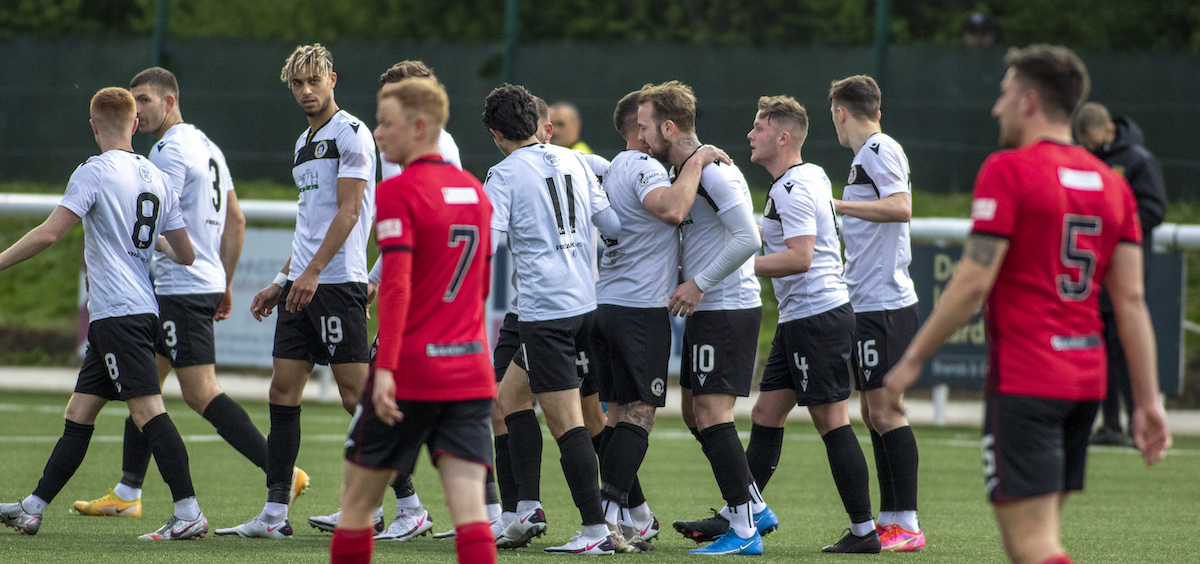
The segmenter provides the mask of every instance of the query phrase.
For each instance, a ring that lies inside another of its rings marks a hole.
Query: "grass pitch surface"
[[[298,464],[312,476],[312,487],[290,510],[295,537],[288,541],[208,537],[196,542],[141,542],[135,537],[159,528],[173,512],[169,491],[152,464],[143,493],[143,517],[135,519],[84,517],[69,512],[73,500],[101,497],[119,478],[125,405],[112,402],[100,416],[85,463],[46,511],[41,531],[33,538],[0,528],[0,563],[112,562],[133,563],[328,562],[329,535],[308,527],[307,517],[337,510],[342,474],[342,445],[350,417],[336,404],[305,403],[302,419],[303,437]],[[929,546],[920,554],[885,554],[875,557],[821,554],[820,547],[839,538],[848,523],[830,475],[823,444],[809,423],[790,423],[779,467],[764,495],[781,520],[781,529],[765,538],[765,555],[754,562],[822,563],[873,558],[892,562],[961,563],[1005,561],[998,534],[983,493],[977,429],[920,427],[915,430],[921,451],[920,516]],[[1189,533],[1200,498],[1200,438],[1178,438],[1174,452],[1155,468],[1147,470],[1132,449],[1108,447],[1091,451],[1086,492],[1069,500],[1063,525],[1063,542],[1078,563],[1200,562]],[[708,463],[678,418],[660,418],[639,477],[663,529],[652,553],[611,557],[649,562],[694,562],[685,550],[697,546],[672,531],[671,520],[700,518],[722,503]],[[233,526],[259,513],[265,500],[265,476],[217,436],[212,427],[178,400],[167,400],[168,410],[187,442],[196,494],[212,528]],[[61,431],[67,394],[4,393],[0,398],[0,501],[15,501],[31,493]],[[528,548],[500,552],[500,562],[567,559],[543,554],[541,548],[565,542],[578,528],[579,519],[562,476],[555,442],[545,435],[542,494],[550,526],[548,534]],[[425,537],[402,543],[377,543],[375,562],[416,563],[454,563],[454,543]],[[450,528],[436,473],[424,458],[414,477],[418,492],[434,520],[434,533]],[[266,402],[244,404],[261,431],[269,430]],[[863,443],[874,481],[870,443]],[[384,500],[390,520],[393,493]],[[872,482],[872,500],[878,504],[877,488]],[[738,421],[740,430],[748,431],[749,421]]]

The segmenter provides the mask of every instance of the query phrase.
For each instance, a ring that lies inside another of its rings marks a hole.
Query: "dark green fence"
[[[612,109],[619,97],[645,83],[677,79],[694,86],[699,102],[698,132],[702,141],[722,146],[741,163],[752,183],[764,187],[771,179],[758,167],[749,165],[746,137],[759,95],[789,94],[808,106],[812,123],[805,159],[824,166],[835,181],[842,179],[852,157],[838,145],[826,112],[829,81],[852,74],[871,72],[870,49],[762,48],[714,49],[667,45],[533,44],[518,48],[514,67],[517,80],[548,101],[571,100],[579,106],[585,123],[583,137],[596,151],[611,157],[624,146],[610,125]],[[149,40],[105,39],[51,40],[21,38],[0,42],[3,106],[0,110],[0,180],[33,180],[64,183],[76,164],[96,152],[87,123],[87,100],[99,87],[125,84],[147,61]],[[969,191],[978,165],[995,147],[998,129],[989,115],[1003,72],[1003,49],[972,51],[933,47],[893,47],[890,52],[884,88],[884,129],[903,143],[911,162],[914,185],[934,192]],[[185,119],[198,125],[223,148],[236,178],[266,178],[288,183],[292,143],[307,125],[287,88],[278,81],[279,70],[293,45],[239,40],[170,40],[164,44],[165,64],[177,73],[182,87],[181,105]],[[1200,121],[1200,59],[1183,55],[1082,53],[1093,75],[1093,99],[1135,119],[1146,132],[1148,147],[1162,159],[1171,198],[1200,200],[1200,161],[1192,135]],[[339,42],[331,45],[338,74],[337,101],[372,126],[378,75],[398,59],[420,58],[432,66],[451,94],[450,131],[458,142],[466,167],[481,177],[500,157],[479,120],[483,97],[499,80],[501,44],[432,44]]]

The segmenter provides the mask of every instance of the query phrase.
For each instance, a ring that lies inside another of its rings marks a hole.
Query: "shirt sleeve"
[[[639,165],[634,173],[637,175],[635,179],[635,187],[639,201],[644,202],[645,198],[653,191],[659,188],[672,186],[667,171],[659,161],[651,159],[644,160],[635,160]]]
[[[713,163],[705,166],[701,174],[700,187],[706,192],[701,197],[716,207],[716,214],[721,215],[740,205],[749,203],[748,191],[744,177],[726,164]],[[695,205],[702,205],[698,201]]]
[[[610,166],[610,162],[606,159],[598,155],[592,154],[583,154],[582,157],[585,163],[595,176],[602,180],[608,173]]]
[[[817,207],[816,200],[806,186],[800,184],[784,197],[782,203],[778,197],[775,201],[782,226],[784,239],[817,234]]]
[[[504,178],[494,167],[488,173],[484,182],[484,189],[492,205],[493,211],[489,227],[498,231],[509,232],[509,227],[511,196],[511,192]]]
[[[183,216],[180,201],[176,193],[167,186],[165,186],[166,201],[164,202],[165,214],[162,218],[163,224],[161,231],[170,231],[186,227]],[[164,178],[164,185],[168,183]]]
[[[866,173],[873,181],[881,199],[897,193],[910,193],[909,179],[902,162],[905,157],[897,151],[895,147],[889,144],[880,143],[878,155],[866,146],[862,150],[868,151],[862,160],[861,165]]]
[[[388,190],[386,199],[379,199],[375,229],[377,241],[382,253],[380,259],[382,273],[379,294],[379,347],[376,358],[376,366],[394,371],[399,367],[399,359],[411,297],[411,274],[414,233],[411,211],[405,198],[397,197],[401,190]]]
[[[461,169],[462,165],[460,156],[460,152],[455,142],[450,134],[443,129],[439,134],[438,143],[438,148],[440,156],[447,162],[452,164]]]
[[[350,178],[370,181],[375,178],[376,149],[367,127],[360,122],[357,131],[346,123],[337,134],[337,142],[339,154],[338,178]]]
[[[592,217],[594,217],[601,212],[612,207],[607,194],[603,189],[597,177],[593,175],[588,175],[588,191],[590,199],[590,206]]]
[[[102,175],[100,173],[100,164],[94,164],[89,160],[77,168],[70,177],[65,193],[59,204],[82,218],[91,208],[95,202]]]
[[[992,235],[1008,238],[1013,235],[1015,226],[1017,201],[1015,190],[1016,184],[1013,170],[995,155],[986,160],[977,175],[971,209],[971,216],[973,220],[972,232]]]
[[[160,149],[152,150],[149,160],[163,173],[168,187],[178,196],[182,195],[186,183],[187,167],[186,162],[177,143],[168,142]]]

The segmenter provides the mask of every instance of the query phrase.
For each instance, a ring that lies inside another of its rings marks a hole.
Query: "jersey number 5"
[[[1097,236],[1101,234],[1102,222],[1100,217],[1068,214],[1064,216],[1061,256],[1062,264],[1068,268],[1079,269],[1079,279],[1074,279],[1068,274],[1058,275],[1056,279],[1057,290],[1062,299],[1068,301],[1080,301],[1088,297],[1092,289],[1092,279],[1096,265],[1096,256],[1093,250],[1079,247],[1079,236]]]
[[[147,192],[139,195],[136,202],[135,214],[137,219],[133,226],[131,237],[136,249],[147,249],[155,242],[154,233],[160,207],[160,199],[153,193]]]
[[[448,246],[452,247],[464,246],[451,281],[444,294],[443,301],[448,302],[453,301],[462,285],[463,281],[476,253],[479,239],[479,229],[477,225],[450,225]]]

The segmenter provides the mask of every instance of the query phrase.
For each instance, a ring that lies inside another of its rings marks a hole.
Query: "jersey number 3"
[[[1093,276],[1096,266],[1096,253],[1088,248],[1081,248],[1079,244],[1079,236],[1097,236],[1101,234],[1102,222],[1101,217],[1066,214],[1064,218],[1061,251],[1061,260],[1065,267],[1079,270],[1078,279],[1073,279],[1070,274],[1059,274],[1056,279],[1057,290],[1061,298],[1066,301],[1080,301],[1086,299],[1091,293]]]
[[[453,301],[462,285],[468,270],[476,253],[479,239],[479,229],[477,225],[450,225],[448,246],[452,248],[462,246],[463,248],[461,253],[451,281],[444,294],[443,301],[448,302]]]

